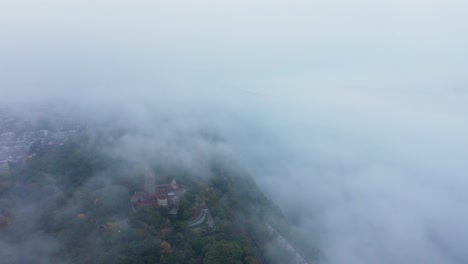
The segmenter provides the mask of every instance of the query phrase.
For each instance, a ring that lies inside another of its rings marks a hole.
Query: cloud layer
[[[108,112],[119,114],[123,123],[141,132],[122,138],[122,147],[164,150],[172,160],[194,167],[213,156],[228,153],[252,172],[259,184],[290,216],[291,221],[312,246],[319,247],[330,263],[466,263],[468,256],[464,250],[468,235],[465,191],[468,187],[466,158],[468,123],[468,95],[466,71],[468,64],[468,20],[464,14],[468,7],[464,1],[282,1],[135,1],[17,1],[3,5],[0,15],[5,23],[0,24],[0,104],[21,106],[25,103],[51,101],[70,102],[82,106],[86,115],[106,119]],[[224,140],[221,144],[190,137],[202,130],[216,131]]]

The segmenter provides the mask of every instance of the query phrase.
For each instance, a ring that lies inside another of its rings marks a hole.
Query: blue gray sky
[[[468,139],[468,31],[467,2],[453,0],[333,1],[211,1],[119,1],[99,0],[91,1],[19,0],[1,4],[0,13],[0,103],[19,106],[30,102],[63,101],[77,103],[94,114],[105,109],[119,109],[132,119],[132,125],[151,132],[146,118],[155,112],[173,117],[175,121],[162,138],[169,141],[171,131],[189,131],[211,126],[227,139],[227,146],[207,146],[196,142],[184,148],[170,150],[194,167],[198,156],[226,152],[236,157],[252,172],[262,189],[288,213],[297,230],[308,238],[310,245],[318,247],[331,263],[467,263],[468,259],[464,246],[468,243],[467,211]],[[152,147],[164,146],[159,136]]]

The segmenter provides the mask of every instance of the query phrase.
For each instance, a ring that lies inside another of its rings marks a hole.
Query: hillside
[[[192,175],[188,172],[158,165],[151,167],[156,176],[156,183],[161,185],[176,180],[185,191],[177,202],[177,212],[171,214],[166,206],[141,205],[136,208],[130,203],[132,194],[144,188],[144,173],[136,164],[110,157],[102,151],[103,145],[93,144],[85,137],[77,137],[64,144],[37,154],[22,165],[1,176],[0,211],[2,218],[0,247],[8,250],[0,251],[1,263],[214,263],[273,263],[278,262],[268,257],[274,236],[265,226],[266,221],[272,223],[287,235],[287,222],[277,207],[262,194],[251,177],[219,161],[213,162],[210,175]]]

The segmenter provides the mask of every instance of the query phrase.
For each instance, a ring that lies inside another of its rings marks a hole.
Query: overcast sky
[[[364,0],[216,1],[212,0],[188,1],[18,0],[2,3],[0,11],[0,104],[21,105],[25,103],[67,99],[96,111],[112,105],[132,116],[136,126],[145,127],[143,114],[154,111],[172,116],[179,130],[212,126],[227,139],[229,152],[238,158],[254,175],[262,189],[291,216],[291,220],[325,255],[331,263],[467,263],[468,223],[468,120],[468,2],[459,0],[408,0],[376,1]]]

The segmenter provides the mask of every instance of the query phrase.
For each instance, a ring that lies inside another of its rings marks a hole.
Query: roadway
[[[292,255],[294,258],[291,263],[298,264],[308,264],[308,263],[296,249],[281,235],[270,225],[267,223],[265,223],[266,226],[268,230],[272,233],[276,235],[276,237],[277,241],[281,243]]]

